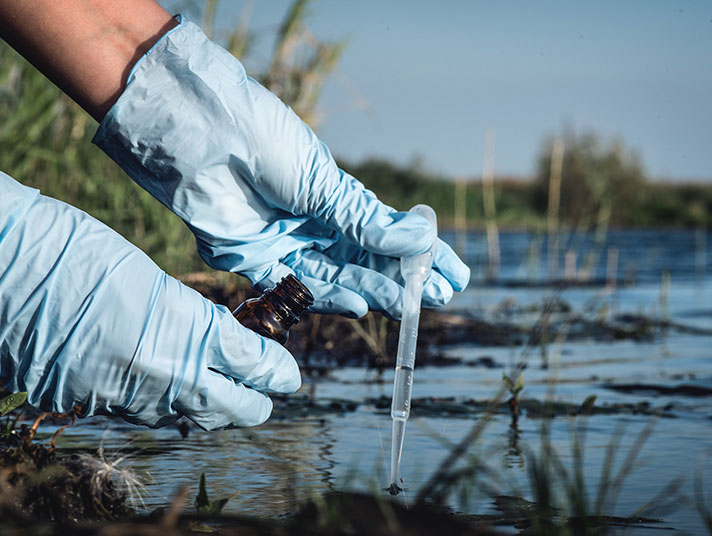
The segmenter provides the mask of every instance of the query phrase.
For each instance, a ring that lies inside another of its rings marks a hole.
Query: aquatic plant
[[[351,328],[363,341],[369,349],[371,354],[370,365],[382,372],[384,367],[390,364],[394,361],[394,356],[388,354],[387,344],[388,326],[388,319],[383,315],[370,312],[362,319],[354,319],[348,323]],[[366,327],[362,326],[365,322]]]
[[[638,156],[620,140],[605,141],[593,131],[577,132],[572,128],[566,128],[556,137],[564,143],[566,149],[562,156],[560,184],[560,202],[557,214],[563,219],[574,222],[574,227],[606,227],[609,221],[614,224],[622,222],[623,215],[631,206],[639,203],[646,177]],[[543,144],[538,161],[538,166],[534,184],[534,201],[542,214],[548,207],[552,161],[557,155],[552,149],[554,141],[548,140]]]
[[[594,496],[589,496],[591,484],[585,476],[584,467],[587,421],[579,416],[570,420],[570,443],[571,465],[567,466],[563,458],[554,447],[551,440],[551,421],[544,421],[541,431],[539,453],[527,450],[528,481],[534,499],[528,515],[533,532],[537,534],[572,535],[605,534],[613,527],[626,527],[633,524],[658,523],[659,519],[643,517],[649,515],[659,515],[677,506],[683,499],[679,492],[682,482],[681,478],[674,479],[658,494],[626,518],[612,514],[626,479],[636,467],[641,452],[655,425],[654,418],[648,421],[628,448],[622,460],[618,461],[625,424],[621,422],[613,432],[609,441]],[[592,397],[588,397],[582,405],[582,413],[593,404]]]
[[[26,402],[28,393],[26,392],[19,392],[10,394],[0,400],[0,417],[3,417],[12,411],[18,408]]]
[[[469,488],[477,486],[484,490],[494,491],[488,480],[497,480],[496,475],[482,459],[479,452],[474,449],[484,434],[485,430],[494,417],[497,407],[501,402],[504,396],[504,388],[500,388],[495,396],[490,401],[482,416],[475,423],[460,441],[452,446],[448,453],[425,484],[421,486],[416,495],[415,505],[431,504],[437,507],[442,507],[450,495],[454,493],[457,487],[461,487],[460,496],[467,497]]]
[[[235,493],[225,498],[214,500],[209,500],[206,485],[206,478],[205,473],[201,473],[199,484],[199,491],[195,500],[195,504],[198,514],[205,515],[219,515],[222,511],[229,500],[237,496],[238,492]]]
[[[20,411],[15,412],[14,417],[10,417],[9,414],[20,407],[25,403],[27,396],[26,392],[10,394],[0,399],[0,417],[8,415],[5,424],[0,426],[0,441],[7,441],[15,432],[16,425],[21,415]],[[4,394],[4,390],[0,387],[0,395]]]

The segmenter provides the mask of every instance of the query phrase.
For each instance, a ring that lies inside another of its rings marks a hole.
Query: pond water
[[[467,513],[495,513],[489,491],[531,499],[527,470],[542,441],[542,425],[549,424],[548,436],[566,468],[573,468],[572,444],[578,436],[584,448],[581,462],[588,499],[595,502],[608,446],[619,443],[613,471],[619,471],[639,435],[652,424],[651,430],[607,515],[631,516],[659,494],[666,499],[678,496],[665,487],[678,480],[680,497],[670,509],[656,508],[644,515],[662,520],[627,533],[643,534],[669,527],[691,534],[704,533],[703,523],[695,508],[694,478],[700,479],[712,509],[712,504],[712,448],[712,284],[706,250],[710,236],[696,231],[613,231],[600,244],[588,233],[560,239],[556,275],[582,278],[574,285],[548,286],[547,239],[526,233],[501,234],[501,265],[495,278],[487,279],[487,247],[483,235],[471,233],[465,253],[473,269],[473,284],[446,307],[447,312],[467,315],[532,325],[539,313],[527,307],[553,296],[570,304],[573,312],[589,315],[630,314],[668,320],[673,327],[652,338],[601,341],[582,337],[550,341],[542,358],[542,348],[486,347],[471,343],[441,349],[444,356],[461,358],[455,366],[416,367],[413,397],[457,404],[494,397],[502,383],[502,377],[528,354],[522,400],[554,400],[577,407],[590,395],[596,395],[596,406],[611,410],[586,417],[541,419],[525,403],[515,429],[507,412],[497,411],[470,450],[486,462],[489,476],[469,487],[462,486],[449,498],[453,509]],[[359,489],[381,493],[388,484],[391,421],[388,410],[376,400],[392,395],[392,371],[381,375],[363,368],[343,368],[317,380],[306,379],[302,391],[318,401],[348,400],[357,403],[343,411],[274,418],[259,428],[208,433],[192,427],[187,438],[182,438],[177,426],[155,431],[101,418],[86,420],[65,431],[57,443],[60,450],[94,449],[101,440],[110,460],[129,454],[120,464],[152,478],[143,491],[144,510],[167,505],[181,484],[196,488],[200,473],[205,473],[212,498],[239,493],[227,506],[229,512],[275,517],[292,512],[296,501],[334,489]],[[401,477],[406,491],[397,498],[410,504],[454,445],[486,415],[484,410],[456,413],[414,405],[406,431]],[[455,234],[444,234],[444,239],[454,245]]]

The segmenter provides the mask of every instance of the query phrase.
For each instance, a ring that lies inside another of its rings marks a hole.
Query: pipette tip
[[[393,481],[388,488],[386,488],[389,493],[394,496],[399,494],[404,489],[400,487],[394,482]]]

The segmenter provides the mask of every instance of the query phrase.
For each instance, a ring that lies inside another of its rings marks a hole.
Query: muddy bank
[[[546,401],[530,398],[524,398],[518,401],[520,415],[527,418],[535,419],[587,415],[646,415],[670,418],[675,418],[677,405],[673,403],[659,405],[649,402],[603,404],[587,403],[577,404],[556,400]],[[391,398],[386,396],[358,400],[313,398],[305,394],[285,395],[272,395],[274,407],[271,419],[321,418],[327,415],[343,415],[359,410],[384,415],[390,414]],[[508,415],[511,413],[510,403],[506,400],[498,403],[488,399],[480,399],[448,397],[419,397],[411,400],[412,416],[437,418],[456,418],[476,420],[489,412]]]
[[[116,486],[110,477],[113,469],[102,453],[86,454],[58,454],[54,447],[54,436],[48,446],[34,441],[35,429],[24,423],[16,427],[8,426],[11,421],[3,422],[3,430],[0,436],[0,507],[0,534],[13,522],[22,526],[29,525],[39,519],[55,523],[75,523],[80,521],[113,519],[126,516],[132,513],[126,502],[126,494]]]
[[[640,393],[657,394],[672,396],[699,397],[712,397],[712,389],[704,386],[683,384],[680,385],[668,386],[656,384],[616,384],[614,385],[605,385],[605,388],[619,392],[630,394]]]
[[[558,297],[552,297],[537,304],[520,306],[505,299],[497,309],[486,313],[469,311],[458,314],[446,313],[438,310],[424,309],[421,314],[418,344],[418,366],[444,366],[461,364],[463,360],[442,354],[443,347],[462,345],[491,346],[519,346],[542,347],[564,337],[567,341],[590,340],[601,342],[625,340],[649,342],[673,333],[706,336],[712,335],[712,330],[694,327],[653,316],[626,314],[613,315],[599,314],[592,310],[575,311],[569,303]],[[379,313],[370,313],[361,319],[349,319],[335,315],[320,315],[306,313],[301,322],[292,328],[287,347],[297,359],[305,375],[320,376],[336,366],[362,366],[378,369],[389,368],[394,365],[400,323],[388,319]],[[208,273],[197,273],[184,276],[183,281],[208,298],[233,310],[245,299],[259,295],[254,290],[236,283],[225,283]],[[479,366],[498,366],[485,360]]]

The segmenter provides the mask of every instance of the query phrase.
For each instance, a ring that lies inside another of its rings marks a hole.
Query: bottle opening
[[[314,303],[314,297],[304,284],[292,274],[289,274],[280,281],[275,289],[282,287],[286,292],[286,298],[287,298],[294,302],[294,305],[304,310],[306,309]]]

